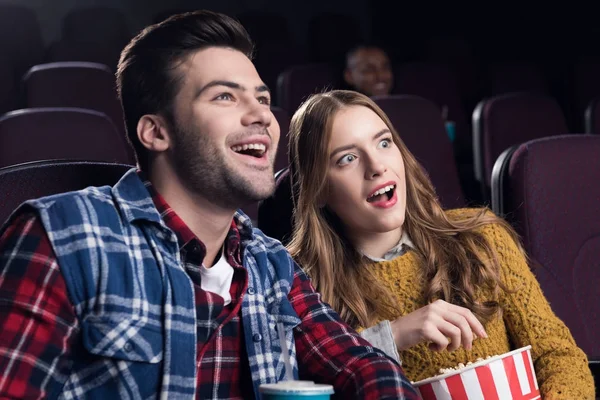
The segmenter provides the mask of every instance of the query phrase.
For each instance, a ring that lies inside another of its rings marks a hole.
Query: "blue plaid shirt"
[[[114,187],[88,188],[82,191],[27,201],[23,208],[33,208],[39,216],[54,251],[81,327],[82,344],[87,351],[98,356],[92,364],[75,366],[65,378],[61,398],[109,398],[117,393],[127,398],[192,398],[196,388],[196,319],[193,286],[181,263],[177,236],[164,223],[143,183],[132,169]],[[320,358],[324,364],[314,364],[310,373],[338,382],[335,393],[362,392],[361,398],[417,398],[397,364],[359,338],[357,334],[341,323],[337,314],[318,300],[300,319],[292,305],[315,299],[312,290],[306,298],[290,294],[294,277],[303,274],[279,242],[266,237],[258,230],[252,228],[247,217],[239,212],[236,217],[240,231],[243,264],[248,273],[248,287],[242,303],[242,319],[245,345],[256,398],[259,384],[276,382],[284,378],[283,359],[275,326],[280,321],[284,326],[295,377],[298,378],[298,360]],[[294,335],[302,335],[302,353],[296,359]]]

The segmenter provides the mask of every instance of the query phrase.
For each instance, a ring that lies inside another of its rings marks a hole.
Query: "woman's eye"
[[[392,140],[390,139],[384,139],[379,143],[379,147],[382,148],[388,148],[392,146]]]
[[[351,154],[344,155],[338,162],[339,165],[346,165],[350,163],[356,159],[356,157],[355,156]]]

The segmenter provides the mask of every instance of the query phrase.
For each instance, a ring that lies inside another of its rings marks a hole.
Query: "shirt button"
[[[254,295],[256,293],[254,288],[253,287],[249,287],[247,291],[248,294],[250,295]]]
[[[262,339],[262,335],[257,333],[253,335],[253,338],[254,342],[260,342]]]
[[[131,343],[127,342],[124,346],[124,350],[127,352],[129,352],[133,350],[133,345],[132,347]]]

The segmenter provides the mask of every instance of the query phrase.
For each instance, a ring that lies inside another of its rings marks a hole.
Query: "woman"
[[[366,96],[350,91],[334,91],[313,96],[300,107],[291,121],[289,144],[295,207],[293,236],[288,246],[291,253],[311,276],[316,287],[344,320],[357,329],[371,342],[402,362],[408,377],[414,381],[436,375],[440,369],[507,352],[515,348],[530,345],[542,396],[546,399],[585,399],[594,397],[594,387],[586,356],[576,345],[568,329],[553,313],[528,265],[514,232],[507,223],[485,209],[442,210],[428,177],[404,145],[385,114]]]

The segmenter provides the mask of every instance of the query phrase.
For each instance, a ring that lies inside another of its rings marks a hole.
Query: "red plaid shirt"
[[[80,342],[80,326],[67,293],[66,285],[46,233],[40,221],[32,214],[22,214],[11,224],[0,238],[0,398],[29,398],[56,397],[62,388],[48,384],[52,377],[68,377],[71,369],[81,361],[85,352]],[[194,284],[198,322],[197,365],[197,398],[253,398],[253,391],[243,337],[241,318],[241,302],[247,286],[247,274],[241,263],[240,235],[233,221],[225,245],[225,254],[234,271],[230,292],[232,300],[226,307],[222,297],[201,289],[199,268],[205,255],[205,247],[156,191],[148,184],[153,200],[165,223],[178,235],[182,259],[186,270]],[[300,377],[314,379],[333,384],[338,395],[352,393],[353,397],[377,399],[384,398],[418,398],[406,381],[400,388],[397,382],[379,379],[379,372],[391,368],[381,355],[358,361],[354,352],[367,344],[337,319],[321,313],[311,313],[311,309],[323,303],[304,273],[296,273],[289,298],[302,323],[294,330]],[[353,364],[358,370],[347,371],[347,364]],[[339,388],[352,385],[341,394]]]

